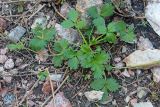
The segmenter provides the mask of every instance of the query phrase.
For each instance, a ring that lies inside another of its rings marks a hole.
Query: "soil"
[[[90,80],[84,80],[84,75],[88,75],[91,73],[87,71],[89,70],[83,71],[81,68],[77,71],[68,71],[69,78],[61,88],[58,92],[64,92],[66,98],[69,99],[73,107],[100,107],[96,105],[100,105],[102,107],[124,107],[128,105],[124,100],[126,96],[137,90],[139,86],[148,88],[150,91],[145,98],[138,99],[136,93],[131,96],[133,98],[137,98],[139,102],[147,101],[151,101],[154,107],[160,107],[160,84],[153,82],[152,78],[152,74],[150,70],[140,70],[142,71],[141,75],[137,74],[136,70],[132,70],[135,72],[135,76],[131,76],[130,78],[120,75],[123,70],[118,71],[118,74],[113,72],[111,73],[106,73],[107,76],[112,76],[116,78],[119,82],[121,86],[121,89],[115,93],[110,93],[110,96],[112,96],[112,101],[106,104],[101,104],[98,102],[89,102],[84,95],[80,95],[91,89],[89,86]],[[36,72],[31,72],[34,70],[36,71],[41,68],[42,69],[49,68],[50,73],[54,73],[56,71],[57,73],[66,72],[67,68],[65,64],[62,68],[53,68],[50,58],[44,63],[39,64],[39,62],[35,60],[35,56],[32,52],[26,51],[16,51],[14,52],[8,52],[7,55],[15,60],[19,58],[23,59],[22,65],[29,64],[24,69],[18,70],[18,74],[12,77],[11,83],[6,83],[1,76],[0,78],[1,88],[8,88],[7,94],[8,92],[14,95],[15,102],[20,102],[24,96],[26,92],[31,89],[31,88],[37,80]],[[25,21],[28,17],[20,17],[27,11],[28,11],[27,6],[30,5],[34,7],[35,3],[27,2],[24,4],[24,8],[23,12],[17,13],[17,2],[15,3],[7,3],[11,9],[12,15],[7,11],[0,15],[7,21],[7,27],[6,31],[9,31],[17,25],[22,25],[27,29],[26,40],[32,36],[30,32],[30,27],[36,17],[36,15],[32,18],[26,23]],[[114,16],[125,20],[129,24],[133,24],[135,28],[135,32],[137,35],[137,39],[140,36],[147,37],[153,44],[155,48],[160,49],[160,37],[154,32],[152,28],[145,19],[138,19],[131,17],[124,17],[117,15]],[[41,81],[32,91],[31,93],[23,103],[24,106],[19,107],[27,107],[27,102],[32,100],[35,104],[35,107],[39,107],[45,101],[47,97],[52,94],[44,94],[42,91],[43,83],[46,81]],[[137,49],[136,44],[128,44],[120,41],[115,45],[111,46],[110,53],[112,53],[112,58],[117,57],[125,58],[128,55]],[[47,6],[40,11],[46,14],[51,14],[51,18],[52,17],[56,17],[56,20],[62,19],[56,14],[52,14],[55,12],[50,2],[47,2],[53,0],[45,0],[40,4],[47,4]],[[145,8],[143,0],[132,0],[132,6],[135,12],[139,13],[144,14],[144,10]],[[12,43],[4,37],[0,36],[0,48],[5,48],[7,44]],[[17,107],[13,103],[10,105],[4,104],[4,97],[0,95],[0,107]],[[65,1],[74,7],[76,3],[74,0],[67,0]],[[58,0],[56,0],[56,8],[59,10],[61,6],[58,2]],[[121,52],[123,46],[127,47],[127,51],[124,53]],[[108,44],[103,44],[104,49],[109,49]],[[115,100],[117,104],[115,106],[112,102]],[[4,9],[4,7],[0,6],[0,10]],[[31,15],[33,13],[28,12],[27,15]],[[8,2],[10,1],[2,0],[2,2]],[[13,15],[20,15],[17,17],[13,17]],[[61,83],[57,83],[58,86]],[[115,63],[112,61],[113,65]],[[3,4],[0,2],[1,5]]]

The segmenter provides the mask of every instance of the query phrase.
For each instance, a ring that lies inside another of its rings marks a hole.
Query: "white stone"
[[[128,103],[130,101],[131,97],[129,96],[128,95],[125,99],[125,102]]]
[[[62,74],[50,74],[50,79],[54,81],[59,82],[62,80]]]
[[[4,64],[7,60],[9,58],[5,55],[0,55],[0,64]]]
[[[83,41],[82,40],[79,35],[77,31],[71,28],[67,29],[62,27],[60,24],[56,23],[55,26],[55,28],[57,32],[59,39],[65,39],[69,41],[67,42],[73,43],[73,42],[77,44],[79,44]]]
[[[14,63],[13,59],[9,59],[5,62],[4,67],[6,69],[10,69],[14,68]]]
[[[132,53],[127,57],[123,60],[126,64],[127,67],[131,68],[135,68],[148,69],[148,68],[160,65],[160,50],[156,49],[150,50],[152,49],[148,49],[143,51],[141,50],[136,50],[136,51]]]
[[[4,49],[0,49],[0,53],[1,55],[5,55],[8,51],[8,48],[2,48]]]
[[[129,72],[128,72],[126,68],[121,74],[124,76],[129,78],[130,76]]]
[[[153,81],[157,83],[159,83],[160,81],[160,67],[155,67],[151,69],[151,70],[153,74]]]
[[[78,0],[76,5],[76,9],[79,11],[83,13],[86,12],[87,9],[93,6],[99,6],[103,4],[103,0]]]
[[[150,102],[139,102],[141,103],[136,103],[132,106],[135,107],[153,107],[152,103]]]
[[[13,75],[19,74],[18,73],[18,69],[13,69],[8,72]]]
[[[12,75],[8,72],[4,71],[3,70],[2,75],[3,80],[7,82],[7,83],[11,83],[12,77]]]
[[[160,19],[159,21],[160,14],[160,10],[159,12],[160,8],[160,2],[156,3],[156,2],[152,3],[148,3],[147,7],[146,5],[145,16],[147,20],[150,24],[155,32],[160,36]]]
[[[67,17],[68,12],[71,10],[71,6],[69,4],[65,2],[66,3],[63,3],[62,7],[61,5],[60,13],[65,17]]]
[[[47,23],[47,18],[45,17],[39,17],[41,18],[36,18],[34,22],[31,26],[32,29],[34,29],[39,26],[39,27],[44,28],[46,27]]]
[[[26,31],[26,29],[21,26],[18,26],[16,27],[10,31],[9,35],[8,33],[8,37],[11,41],[15,42],[18,42],[23,35],[24,37],[24,35]]]
[[[93,90],[91,91],[85,92],[84,94],[89,101],[98,101],[102,99],[104,92],[100,91],[97,91]]]
[[[137,90],[137,95],[139,99],[140,97],[140,99],[146,96],[148,92],[148,90],[146,88],[142,87],[138,87]]]
[[[137,44],[139,50],[153,49],[154,49],[153,45],[149,39],[147,38],[143,38],[145,37],[140,36],[139,40]]]
[[[0,73],[4,71],[4,67],[2,66],[0,66]]]

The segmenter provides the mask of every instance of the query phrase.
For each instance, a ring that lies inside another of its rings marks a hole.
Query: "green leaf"
[[[10,44],[6,46],[10,49],[9,50],[13,51],[14,50],[20,50],[24,49],[24,44],[20,42],[15,44]]]
[[[94,6],[92,7],[90,7],[87,11],[88,15],[94,18],[100,17],[99,16],[99,15],[96,7]]]
[[[110,91],[113,92],[117,91],[119,89],[119,85],[115,79],[111,78],[107,79],[105,87]]]
[[[117,40],[117,38],[115,34],[113,33],[106,33],[105,40],[106,41],[110,43],[115,43]]]
[[[123,21],[114,21],[110,23],[109,22],[107,29],[108,27],[108,31],[111,32],[119,32],[127,30],[126,29],[126,23]]]
[[[65,20],[60,24],[65,28],[70,28],[74,26],[74,23],[70,20]]]
[[[136,39],[136,35],[134,33],[134,28],[131,26],[129,26],[126,31],[120,32],[120,36],[121,40],[126,42],[129,43],[134,43],[135,39]]]
[[[47,71],[40,71],[37,76],[39,80],[44,81],[48,76],[49,75]]]
[[[59,67],[61,66],[64,58],[62,55],[57,55],[53,57],[52,62],[54,65],[54,66]]]
[[[93,20],[93,24],[96,26],[97,30],[100,34],[105,34],[106,32],[105,20],[101,17],[99,17]]]
[[[75,57],[72,58],[68,60],[68,65],[70,68],[71,69],[77,69],[78,68],[79,62],[77,58]]]
[[[54,43],[54,49],[55,51],[60,53],[61,52],[65,49],[68,48],[69,44],[67,40],[63,39],[60,40]]]
[[[63,50],[63,54],[66,59],[72,58],[77,55],[76,54],[76,53],[72,48],[68,48]]]
[[[30,40],[29,43],[29,47],[35,51],[37,51],[45,49],[45,48],[47,44],[44,40],[38,39],[34,39],[34,38]]]
[[[43,32],[43,40],[49,41],[52,40],[56,33],[56,30],[54,28],[50,28],[48,29],[44,29]]]
[[[71,9],[68,14],[68,19],[74,22],[76,22],[78,18],[78,13],[75,9]]]
[[[103,5],[102,4],[100,15],[104,17],[107,17],[113,15],[114,10],[114,6],[112,4],[108,3],[107,3]]]
[[[91,84],[91,88],[95,90],[99,90],[103,88],[106,82],[106,80],[104,79],[95,79]]]
[[[81,29],[85,27],[86,26],[86,22],[83,20],[79,21],[78,21],[76,25],[77,28]]]

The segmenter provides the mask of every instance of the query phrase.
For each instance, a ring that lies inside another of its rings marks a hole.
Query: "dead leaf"
[[[49,79],[48,81],[47,79],[43,85],[42,90],[43,93],[49,95],[47,94],[51,93],[51,87]],[[52,82],[54,90],[56,87],[56,83],[54,82]]]
[[[45,48],[45,50],[42,50],[38,52],[38,55],[37,53],[35,58],[39,61],[44,62],[47,60],[48,56],[48,52]]]

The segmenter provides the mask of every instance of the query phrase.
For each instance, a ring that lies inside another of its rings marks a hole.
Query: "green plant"
[[[61,40],[54,43],[54,47],[53,48],[56,53],[55,57],[54,55],[52,62],[53,61],[54,65],[59,67],[62,65],[63,61],[67,61],[68,66],[72,69],[78,69],[78,67],[86,68],[90,69],[93,73],[94,80],[91,84],[91,88],[95,89],[96,90],[101,90],[105,92],[104,97],[105,98],[108,94],[110,92],[114,92],[119,89],[119,85],[115,79],[111,78],[106,78],[105,73],[105,71],[110,71],[112,68],[109,63],[110,63],[110,58],[109,54],[102,49],[99,44],[107,42],[110,43],[116,43],[119,37],[122,41],[129,43],[133,43],[135,39],[134,30],[132,26],[128,25],[123,21],[121,20],[109,22],[106,27],[106,23],[104,18],[113,15],[114,9],[113,5],[111,4],[104,4],[100,9],[100,11],[98,11],[97,7],[92,7],[87,10],[88,14],[92,20],[93,21],[89,25],[84,21],[79,18],[79,15],[77,11],[73,9],[68,13],[68,15],[67,19],[62,22],[61,25],[65,28],[72,28],[70,27],[77,29],[79,33],[83,40],[83,42],[80,47],[76,47],[71,45],[65,40]],[[95,27],[90,27],[90,26],[94,26]],[[97,32],[96,34],[95,36],[95,32]]]
[[[39,72],[37,76],[39,80],[43,81],[49,76],[48,71],[39,71]]]
[[[51,27],[51,28],[42,29],[41,27],[36,27],[38,28],[32,29],[32,31],[34,35],[34,36],[29,42],[29,46],[32,50],[37,51],[39,51],[45,49],[45,48],[47,45],[49,41],[53,40],[54,37],[56,33],[55,29]]]
[[[76,29],[83,40],[82,44],[79,46],[71,44],[69,44],[67,40],[63,39],[62,39],[58,41],[54,41],[53,45],[54,54],[53,57],[52,61],[54,65],[54,66],[58,67],[62,66],[64,62],[68,62],[65,64],[67,64],[69,68],[75,70],[81,67],[85,69],[93,71],[92,72],[93,81],[91,84],[91,88],[95,89],[96,90],[101,90],[105,93],[104,95],[104,99],[108,94],[110,92],[114,92],[119,89],[119,85],[115,79],[106,77],[106,72],[104,71],[108,71],[108,72],[112,70],[112,66],[110,64],[110,57],[109,53],[104,50],[103,49],[100,44],[105,43],[110,43],[114,44],[119,40],[129,43],[133,43],[135,39],[134,28],[133,26],[127,25],[124,21],[120,20],[108,22],[106,22],[104,18],[112,16],[114,13],[114,7],[112,4],[108,3],[101,6],[99,10],[97,7],[92,7],[87,10],[89,16],[91,20],[91,23],[87,23],[85,20],[81,19],[79,14],[75,9],[71,9],[68,14],[67,17],[61,24],[64,28],[71,28]],[[56,32],[54,28],[44,29],[38,27],[38,28],[32,30],[34,36],[29,42],[29,46],[31,50],[36,51],[43,50],[50,41],[53,41],[54,36]],[[10,49],[23,49],[25,45],[18,44],[20,45],[16,44],[14,45],[10,45]],[[38,78],[42,78],[46,77],[45,73],[41,72],[38,74]],[[18,45],[18,47],[15,46]]]

